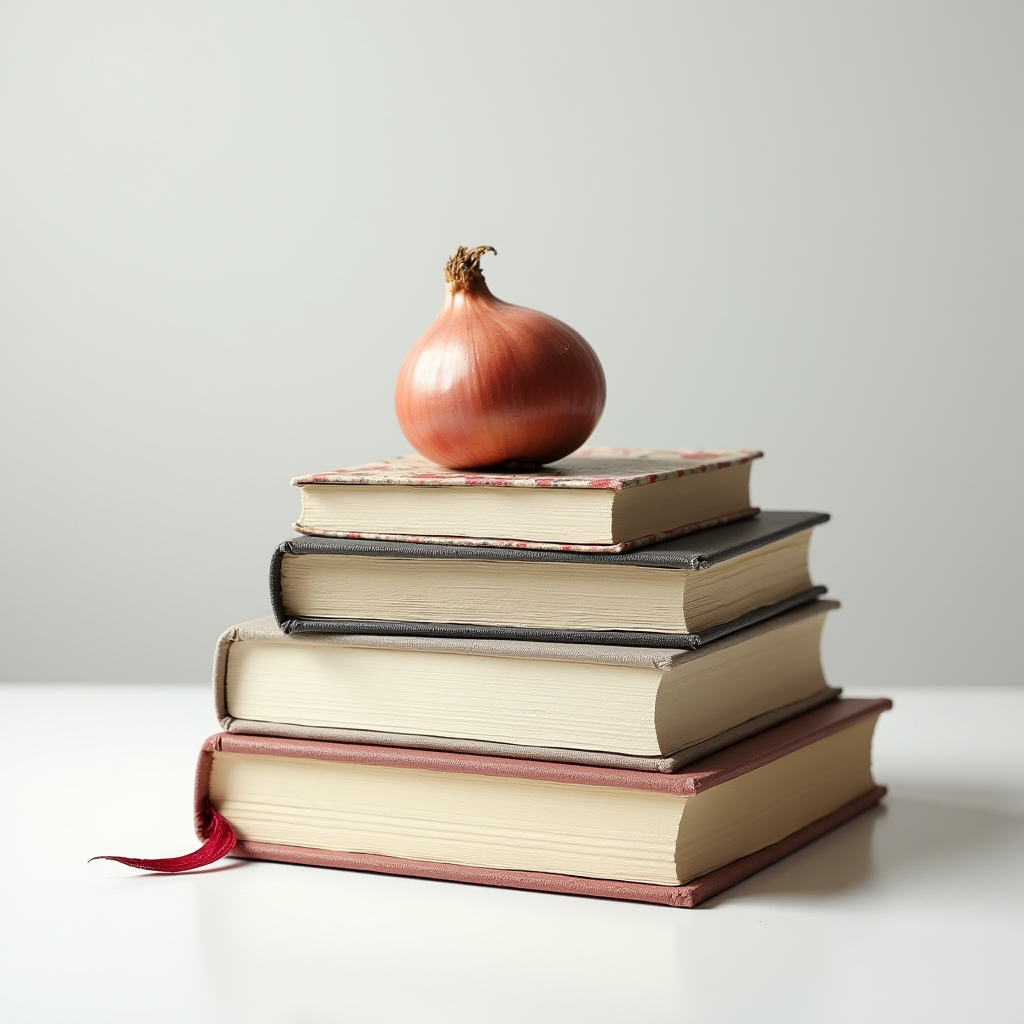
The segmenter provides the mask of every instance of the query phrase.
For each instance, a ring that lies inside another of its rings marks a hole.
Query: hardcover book
[[[691,906],[769,864],[877,802],[885,792],[871,778],[870,740],[877,716],[892,705],[888,700],[837,700],[712,754],[679,773],[665,774],[375,746],[218,734],[204,744],[196,774],[196,828],[203,840],[214,823],[211,808],[224,817],[239,840],[231,855],[530,889]]]
[[[812,527],[828,520],[826,513],[764,512],[754,518],[637,550],[611,554],[496,547],[482,547],[304,537],[281,543],[271,564],[271,594],[275,618],[285,632],[324,632],[508,639],[661,647],[696,646],[813,599],[825,591],[811,583],[807,556]]]
[[[754,450],[677,450],[587,448],[548,466],[525,472],[468,472],[446,470],[418,456],[406,456],[367,465],[298,477],[291,482],[302,491],[302,511],[294,529],[311,536],[600,552],[624,551],[754,515],[749,498],[750,463],[763,454]]]
[[[214,673],[217,715],[225,732],[395,746],[667,772],[836,697],[839,691],[826,686],[819,655],[821,631],[827,612],[837,607],[836,602],[817,601],[693,650],[466,639],[283,633],[270,617],[231,628],[218,642]]]

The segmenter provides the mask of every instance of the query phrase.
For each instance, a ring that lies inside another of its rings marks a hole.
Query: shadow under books
[[[700,906],[710,909],[726,901],[776,894],[824,894],[856,889],[876,878],[945,870],[960,873],[974,857],[1005,845],[1024,841],[1024,815],[1005,805],[1006,795],[990,789],[921,784],[895,787],[881,804]]]

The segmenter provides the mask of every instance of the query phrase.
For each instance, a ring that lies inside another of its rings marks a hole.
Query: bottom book
[[[876,719],[892,702],[881,700],[837,700],[710,755],[674,775],[409,749],[219,733],[205,743],[197,766],[196,831],[206,840],[214,809],[230,824],[239,841],[230,855],[528,889],[692,906],[765,867],[876,803],[886,792],[871,776],[871,740]]]

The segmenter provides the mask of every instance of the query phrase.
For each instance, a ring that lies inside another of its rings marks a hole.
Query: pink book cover
[[[886,710],[893,705],[888,699],[845,699],[832,702],[715,753],[674,774],[669,774],[421,750],[222,733],[205,741],[197,767],[195,798],[196,833],[205,841],[210,823],[209,782],[214,753],[222,752],[305,758],[427,770],[525,778],[564,783],[660,791],[691,796],[744,774]],[[401,859],[378,854],[341,852],[240,840],[231,856],[394,874],[478,884],[648,902],[686,908],[694,906],[796,850],[877,803],[887,790],[877,785],[838,809],[771,845],[679,886]]]
[[[510,487],[521,488],[621,490],[641,487],[667,479],[707,473],[751,462],[763,456],[763,452],[752,449],[648,449],[613,447],[588,447],[546,467],[525,472],[478,471],[474,472],[448,470],[414,454],[348,468],[342,468],[293,478],[292,485],[377,485],[457,488],[462,487]],[[356,532],[325,532],[308,530],[298,522],[292,525],[297,532],[326,536],[421,543],[565,550],[587,552],[614,553],[641,547],[757,515],[758,508],[749,507],[718,517],[614,544],[563,544],[515,539]]]

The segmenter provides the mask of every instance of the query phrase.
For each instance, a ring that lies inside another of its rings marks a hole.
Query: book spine
[[[278,545],[273,552],[269,572],[269,583],[272,611],[278,625],[286,634],[292,631],[284,608],[281,581],[281,567],[284,556],[290,543],[286,541]]]
[[[226,692],[227,686],[227,664],[230,645],[237,639],[237,627],[231,627],[220,636],[215,651],[213,671],[213,689],[215,713],[222,727],[227,730],[231,720],[227,712]]]

